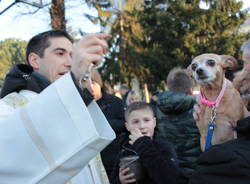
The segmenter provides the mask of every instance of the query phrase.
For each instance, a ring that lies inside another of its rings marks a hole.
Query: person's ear
[[[29,54],[28,58],[28,62],[32,67],[35,71],[39,70],[40,62],[40,56],[35,53],[33,53],[33,52]]]
[[[129,123],[125,122],[125,126],[128,131],[129,131],[128,128],[128,124]]]
[[[156,118],[154,116],[153,120],[154,124],[154,129],[156,126]]]

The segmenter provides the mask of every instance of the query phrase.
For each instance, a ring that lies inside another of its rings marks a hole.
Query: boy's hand
[[[120,169],[119,167],[119,179],[121,183],[122,184],[124,184],[136,182],[136,179],[134,177],[134,173],[129,172],[130,170],[130,168],[126,167],[125,168],[121,167]]]
[[[135,141],[139,138],[143,136],[143,135],[139,129],[136,129],[130,132],[132,133],[129,135],[130,141],[129,139],[129,144],[133,145]]]

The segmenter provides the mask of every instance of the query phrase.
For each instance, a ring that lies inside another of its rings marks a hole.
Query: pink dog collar
[[[223,83],[223,86],[218,97],[217,96],[216,101],[210,101],[205,98],[203,94],[201,88],[200,91],[200,101],[210,107],[218,107],[221,100],[224,95],[225,90],[227,85],[227,80],[225,79]]]

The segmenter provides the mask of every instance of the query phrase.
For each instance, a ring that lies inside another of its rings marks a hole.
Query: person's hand
[[[119,179],[121,183],[122,184],[132,183],[136,181],[137,180],[133,177],[135,176],[134,173],[129,172],[130,170],[130,168],[126,167],[125,168],[121,167],[120,169],[119,167]]]
[[[129,143],[129,144],[133,145],[135,141],[139,138],[143,136],[143,135],[139,129],[136,129],[130,132],[132,133],[129,135],[129,140],[130,138]]]
[[[74,46],[72,55],[72,59],[71,70],[74,74],[76,79],[78,80],[85,74],[88,69],[89,65],[92,63],[96,66],[98,66],[103,58],[103,56],[108,50],[108,46],[106,40],[109,36],[108,34],[104,33],[98,33],[94,34],[91,34],[84,36],[82,40],[81,40]]]
[[[199,104],[195,104],[193,108],[194,108],[193,117],[196,121],[199,121],[200,119],[200,112],[201,114],[200,105]]]
[[[200,120],[204,113],[204,109],[205,107],[202,103],[199,98],[196,99],[197,103],[198,104],[195,104],[193,108],[194,108],[193,117],[196,121],[199,121]]]

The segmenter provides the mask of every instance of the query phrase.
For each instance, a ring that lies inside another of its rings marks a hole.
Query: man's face
[[[54,38],[49,38],[50,46],[44,50],[44,54],[42,58],[40,56],[39,59],[39,64],[37,72],[38,72],[46,77],[52,82],[56,80],[62,76],[66,73],[70,71],[72,59],[71,59],[73,47],[73,45],[67,38],[63,37],[56,37]]]
[[[250,73],[250,50],[246,49],[243,50],[242,58],[244,62],[244,70],[249,71]]]
[[[131,112],[128,117],[127,121],[125,124],[126,127],[129,132],[131,132],[137,129],[145,136],[148,136],[152,138],[154,134],[154,130],[156,125],[156,121],[154,117],[153,112],[148,109],[139,109],[141,110],[136,110]]]

